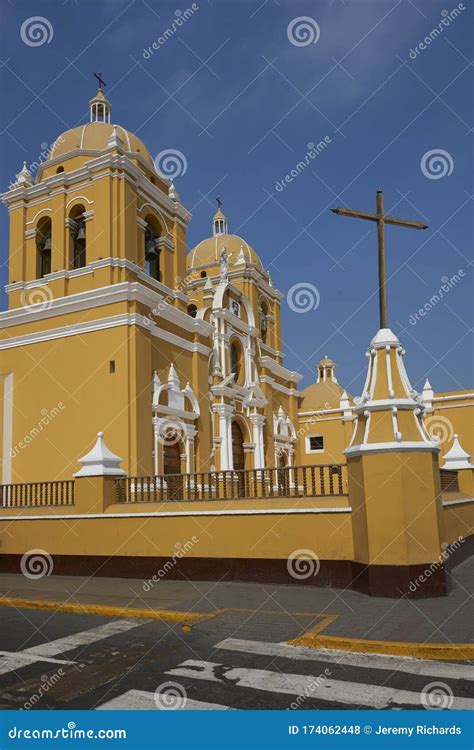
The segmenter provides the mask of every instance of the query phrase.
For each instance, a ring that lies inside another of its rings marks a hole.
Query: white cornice
[[[89,156],[93,157],[80,168],[66,172],[52,175],[29,187],[13,188],[5,192],[0,197],[7,206],[20,200],[28,202],[41,196],[50,196],[53,188],[59,188],[63,190],[84,180],[101,179],[106,175],[96,175],[107,167],[114,171],[120,170],[128,177],[132,179],[138,190],[142,190],[172,217],[179,217],[186,225],[191,220],[192,216],[188,210],[178,201],[171,200],[167,194],[151,183],[142,170],[133,163],[129,155],[78,149],[72,151],[43,163],[42,167],[56,164],[75,156]],[[142,162],[147,169],[151,169],[151,165],[137,153],[132,156]],[[113,171],[107,174],[114,176]],[[41,176],[41,166],[38,175]]]
[[[124,258],[109,258],[93,261],[83,268],[72,270],[66,270],[56,271],[40,279],[33,280],[28,282],[20,281],[5,285],[5,290],[7,294],[14,291],[33,288],[39,285],[42,286],[53,280],[60,279],[70,279],[89,274],[93,274],[96,270],[106,267],[116,267],[125,268],[131,272],[136,274],[139,279],[155,289],[166,297],[173,299],[179,299],[186,303],[188,302],[188,297],[183,292],[171,288],[159,281],[151,277],[136,264]]]
[[[67,514],[29,515],[25,514],[19,515],[6,515],[0,514],[0,520],[17,521],[28,521],[82,519],[88,519],[92,518],[104,520],[111,519],[115,520],[123,518],[129,519],[136,518],[156,517],[217,516],[260,515],[280,515],[303,514],[348,513],[352,512],[352,507],[329,506],[331,507],[279,508],[270,508],[234,509],[226,510],[221,509],[199,510],[185,510],[112,513],[90,514]],[[214,503],[219,501],[211,501]]]
[[[124,282],[50,300],[46,306],[43,302],[27,307],[18,308],[0,313],[0,329],[49,318],[124,301],[137,301],[147,305],[156,317],[162,318],[183,329],[188,332],[207,337],[213,332],[213,326],[205,321],[192,317],[171,305],[162,295],[140,282]]]
[[[188,351],[201,353],[208,356],[212,350],[207,346],[190,341],[159,327],[148,318],[137,313],[125,314],[112,316],[42,331],[24,335],[0,341],[0,350],[14,348],[77,335],[84,335],[91,332],[122,326],[130,326],[134,325],[150,331],[151,335]]]
[[[267,375],[268,376],[260,376],[259,380],[262,383],[267,384],[273,389],[285,394],[285,395],[292,396],[298,395],[298,391],[294,389],[291,389],[287,387],[282,385],[276,381],[272,377]]]
[[[353,446],[344,450],[344,455],[348,457],[382,453],[413,452],[430,452],[437,453],[441,450],[433,443],[410,441],[400,441],[401,442],[366,443]]]
[[[298,384],[304,376],[294,371],[291,371],[273,359],[267,356],[263,356],[259,358],[260,364],[279,378]]]

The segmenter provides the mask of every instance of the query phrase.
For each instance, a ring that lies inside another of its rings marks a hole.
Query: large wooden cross
[[[387,317],[386,276],[385,241],[385,224],[389,224],[417,229],[425,229],[429,226],[423,223],[399,218],[384,214],[384,204],[383,191],[378,188],[376,199],[376,213],[373,213],[345,208],[332,208],[331,211],[339,215],[377,222],[378,248],[379,295],[380,328],[388,328]]]

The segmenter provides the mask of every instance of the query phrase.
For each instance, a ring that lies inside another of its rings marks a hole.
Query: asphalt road
[[[344,709],[377,708],[391,709],[428,707],[459,708],[474,707],[472,667],[467,664],[311,650],[286,645],[279,636],[278,614],[227,613],[196,624],[190,632],[184,632],[181,625],[152,620],[113,618],[2,607],[0,637],[0,709],[151,709],[155,710],[190,709]]]

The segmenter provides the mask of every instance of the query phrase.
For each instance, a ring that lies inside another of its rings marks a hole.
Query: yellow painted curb
[[[106,606],[84,603],[85,604],[45,600],[35,600],[15,598],[0,597],[0,606],[7,606],[19,608],[26,608],[83,614],[87,614],[103,616],[154,619],[170,622],[181,622],[186,623],[199,621],[207,617],[207,613],[184,612],[169,610],[140,609],[131,607]]]
[[[406,656],[422,659],[467,661],[474,660],[474,645],[469,643],[423,643],[403,642],[381,641],[331,636],[313,636],[304,635],[295,639],[288,641],[288,645],[317,649],[329,649],[353,652],[358,652],[391,656]]]

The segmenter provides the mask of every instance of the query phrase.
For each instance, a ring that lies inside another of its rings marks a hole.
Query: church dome
[[[339,408],[341,399],[344,389],[337,383],[331,380],[315,382],[301,392],[301,400],[299,408],[301,412],[308,411],[316,411],[320,409]],[[353,398],[348,394],[347,394],[351,402]]]
[[[335,375],[336,363],[326,355],[319,362],[316,366],[317,377],[317,381],[302,391],[301,394],[300,411],[316,411],[320,409],[339,408],[342,395],[352,401],[352,396],[345,391],[338,383]]]
[[[187,264],[189,268],[198,268],[202,266],[217,265],[219,262],[221,252],[225,248],[230,257],[229,261],[231,266],[237,263],[239,258],[243,257],[245,262],[255,264],[261,270],[263,270],[263,265],[257,253],[244,239],[239,236],[231,234],[217,234],[214,236],[206,239],[200,242],[188,253],[187,260]]]
[[[148,149],[138,137],[121,126],[105,122],[90,122],[84,125],[68,130],[58,137],[49,156],[49,160],[62,156],[73,150],[80,149],[100,152],[108,148],[107,142],[112,135],[115,127],[118,136],[123,141],[125,151],[135,154],[139,153],[154,169],[154,162]]]

